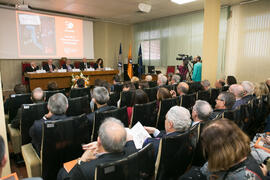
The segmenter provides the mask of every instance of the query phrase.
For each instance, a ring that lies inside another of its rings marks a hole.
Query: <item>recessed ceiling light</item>
[[[170,1],[178,4],[182,4],[189,3],[197,0],[172,0]]]

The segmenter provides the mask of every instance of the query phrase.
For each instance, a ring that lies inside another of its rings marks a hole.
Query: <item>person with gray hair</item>
[[[167,77],[164,75],[158,75],[157,85],[159,86],[163,86],[167,84]]]
[[[167,112],[165,122],[165,131],[160,131],[157,129],[153,127],[146,127],[145,125],[145,130],[150,134],[154,134],[152,135],[156,138],[147,138],[144,143],[143,147],[150,143],[153,143],[154,147],[155,155],[157,156],[158,149],[160,141],[160,138],[168,136],[176,136],[185,132],[190,129],[191,123],[191,116],[189,110],[183,107],[179,106],[174,106]]]
[[[229,88],[229,92],[230,92],[235,95],[236,101],[234,105],[233,105],[232,109],[235,109],[239,107],[243,104],[245,104],[245,101],[241,98],[243,98],[245,92],[243,86],[238,84],[232,84]]]
[[[211,88],[211,84],[210,84],[209,80],[203,80],[202,82],[201,80],[201,84],[206,92],[208,90]]]
[[[206,101],[201,100],[197,100],[194,106],[193,105],[192,113],[192,117],[193,121],[192,126],[194,126],[199,123],[203,122],[208,121],[210,116],[213,111],[213,110],[210,104]]]
[[[242,98],[244,102],[244,103],[248,103],[250,101],[254,99],[254,95],[253,97],[255,87],[253,83],[249,81],[244,81],[240,84],[243,86],[244,90],[244,97]]]
[[[92,94],[92,102],[97,105],[97,110],[87,115],[87,117],[91,124],[92,124],[94,120],[94,116],[95,112],[104,112],[109,110],[113,110],[117,108],[114,106],[108,106],[107,103],[109,100],[110,99],[108,90],[104,87],[103,87],[98,86],[94,88]]]
[[[153,79],[151,75],[146,75],[145,77],[145,81],[150,82],[148,81],[152,81],[152,79]]]
[[[68,108],[68,100],[64,94],[60,93],[57,93],[52,96],[49,99],[47,107],[49,112],[43,116],[43,118],[39,120],[36,120],[32,126],[29,131],[29,134],[32,139],[32,143],[38,155],[40,154],[42,137],[42,128],[44,121],[48,120],[53,121],[62,120],[67,118],[67,116],[65,114]]]
[[[95,179],[95,170],[98,165],[104,163],[114,162],[126,157],[131,154],[137,151],[135,145],[133,141],[128,141],[126,131],[123,124],[117,119],[111,117],[104,120],[99,129],[98,138],[96,142],[93,142],[83,146],[83,148],[85,151],[82,156],[78,159],[77,163],[73,169],[67,174],[63,167],[58,174],[58,180],[65,179],[65,176],[69,176],[71,180],[77,179],[84,180],[90,180]]]
[[[176,74],[175,73],[172,77],[171,81],[170,82],[171,85],[178,84],[180,81],[180,76]]]

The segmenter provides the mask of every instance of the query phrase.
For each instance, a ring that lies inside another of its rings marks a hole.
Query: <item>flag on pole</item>
[[[118,65],[119,75],[121,75],[122,71],[122,63],[123,65],[122,60],[122,49],[121,44],[120,42],[120,46],[118,60]]]
[[[138,75],[140,79],[141,77],[141,76],[143,72],[143,67],[142,56],[141,43],[140,45],[138,55]]]
[[[129,48],[128,61],[128,67],[127,72],[130,79],[132,78],[133,74],[132,61],[131,46],[131,44]]]

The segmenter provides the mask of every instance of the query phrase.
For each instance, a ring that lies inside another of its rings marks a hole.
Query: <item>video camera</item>
[[[180,61],[181,60],[185,60],[192,61],[193,59],[193,57],[188,55],[183,54],[178,54],[178,56],[180,56],[175,59]]]

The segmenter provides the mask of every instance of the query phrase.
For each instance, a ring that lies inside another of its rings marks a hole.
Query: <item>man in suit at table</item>
[[[46,70],[46,72],[52,72],[57,68],[55,67],[57,66],[53,65],[53,61],[54,60],[50,59],[48,60],[48,64],[45,64],[43,67],[44,70]]]
[[[190,113],[186,108],[178,106],[174,106],[167,112],[165,122],[165,131],[160,131],[157,129],[153,127],[144,127],[146,131],[154,136],[154,138],[147,138],[144,143],[143,147],[152,142],[154,146],[155,156],[157,156],[160,140],[162,137],[171,136],[176,136],[182,134],[188,130],[190,128],[191,124],[191,117]]]
[[[86,58],[81,59],[84,61],[82,62],[80,62],[79,68],[80,70],[84,70],[88,68],[90,68],[90,63],[88,63]]]
[[[71,61],[72,60],[68,59],[66,60],[66,64],[63,64],[62,68],[63,66],[63,69],[67,69],[68,73],[70,70],[71,72],[74,67],[73,63],[72,65],[71,62]]]
[[[30,64],[30,66],[28,66],[25,68],[25,72],[36,72],[34,71],[39,70],[39,68],[33,60]]]

